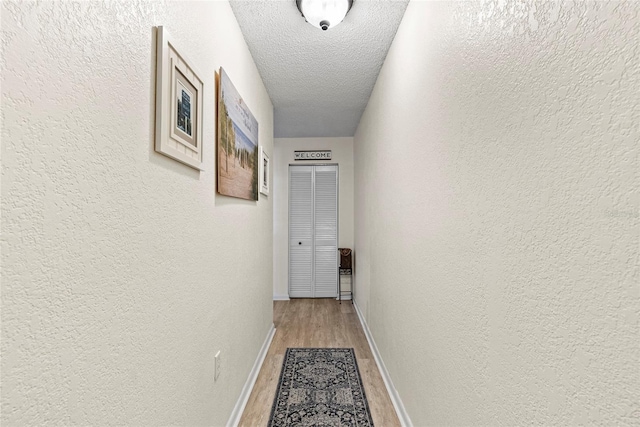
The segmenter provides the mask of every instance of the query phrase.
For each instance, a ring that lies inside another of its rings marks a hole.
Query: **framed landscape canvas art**
[[[223,68],[220,68],[218,90],[218,127],[217,150],[217,189],[219,194],[234,197],[250,200],[258,200],[258,171],[259,167],[258,138],[258,124],[255,118],[234,86]]]

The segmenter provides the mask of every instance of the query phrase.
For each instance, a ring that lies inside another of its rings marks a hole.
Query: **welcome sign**
[[[332,156],[332,150],[322,150],[320,151],[294,151],[294,158],[297,162],[297,160],[331,160]]]

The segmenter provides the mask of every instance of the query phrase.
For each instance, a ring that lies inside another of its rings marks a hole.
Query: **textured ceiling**
[[[341,24],[325,32],[308,24],[300,14],[294,0],[231,0],[231,5],[275,108],[274,137],[328,137],[353,136],[394,36],[409,0],[355,0],[351,10]]]

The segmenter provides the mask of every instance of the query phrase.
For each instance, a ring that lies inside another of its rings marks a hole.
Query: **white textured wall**
[[[415,2],[410,3],[355,136],[356,253],[357,260],[356,294],[390,374],[415,425],[559,425],[582,424],[623,425],[640,423],[640,258],[639,165],[640,69],[640,4],[636,2]]]
[[[262,197],[255,203],[215,195],[215,71],[223,64],[260,124],[260,143],[272,150],[273,120],[272,105],[227,2],[158,2],[129,0],[125,2],[2,2],[2,425],[225,425],[272,322],[272,202]],[[204,172],[200,173],[153,151],[154,123],[155,25],[164,25],[204,79]],[[220,381],[213,383],[213,354],[222,349],[222,367]]]
[[[274,138],[274,151],[272,163],[274,180],[273,187],[274,219],[273,264],[273,292],[275,298],[288,298],[288,210],[289,204],[288,173],[290,164],[308,165],[318,163],[334,163],[339,165],[339,247],[346,247],[353,248],[354,240],[354,229],[353,221],[354,217],[353,168],[353,138],[349,137],[340,138]],[[302,161],[294,161],[294,154],[295,150],[332,150],[332,160],[324,162]]]

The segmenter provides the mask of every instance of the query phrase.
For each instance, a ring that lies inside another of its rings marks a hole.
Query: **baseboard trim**
[[[403,427],[412,427],[413,425],[399,395],[396,390],[376,345],[367,323],[358,306],[354,301],[354,307],[358,316],[377,365],[391,400],[400,422]]]
[[[274,293],[273,298],[273,300],[276,301],[289,301],[290,299],[291,298],[287,295],[275,295]]]
[[[236,427],[239,423],[240,419],[245,408],[263,363],[276,331],[274,324],[272,324],[251,371],[250,372],[235,406],[227,423],[227,427]]]

